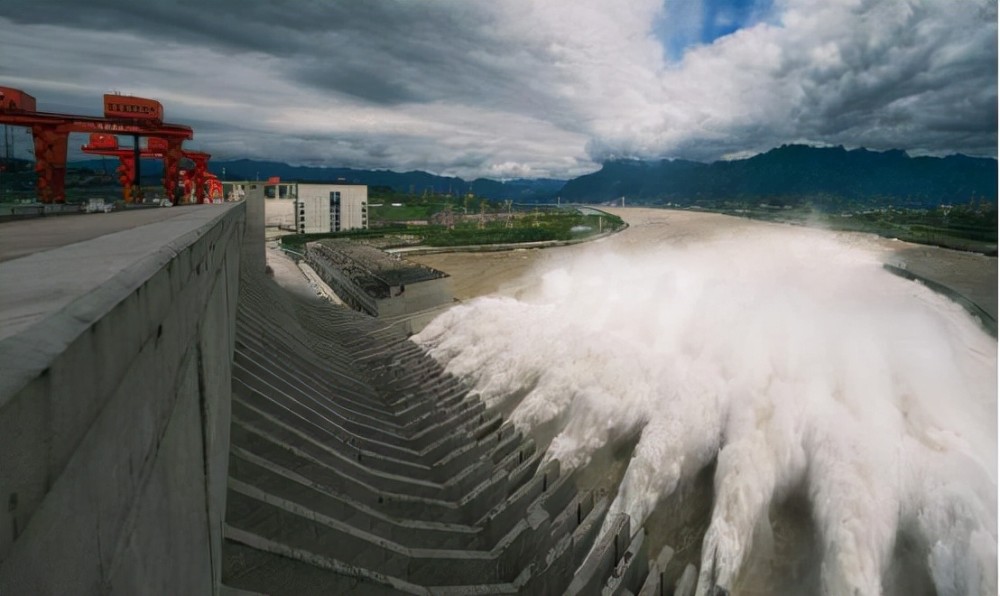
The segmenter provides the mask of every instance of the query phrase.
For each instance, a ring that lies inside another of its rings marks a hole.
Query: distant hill
[[[369,170],[329,167],[294,166],[282,162],[243,159],[230,161],[210,161],[209,170],[218,176],[231,180],[265,180],[272,176],[279,176],[282,180],[308,182],[330,182],[343,181],[391,188],[397,192],[422,194],[426,191],[462,195],[472,192],[476,197],[532,202],[553,200],[556,193],[564,184],[565,180],[543,179],[499,181],[482,178],[468,181],[455,177],[440,176],[421,171],[397,172],[386,170]],[[70,167],[93,169],[100,172],[109,168],[112,172],[117,165],[117,160],[92,159],[69,163]],[[144,180],[148,177],[162,177],[162,162],[154,160],[143,160],[141,170]]]
[[[862,204],[931,207],[946,203],[967,203],[973,198],[997,203],[997,160],[956,155],[945,157],[911,157],[899,150],[880,152],[858,149],[849,151],[841,147],[818,148],[801,145],[786,145],[744,160],[720,161],[709,164],[680,160],[645,161],[621,160],[606,162],[600,171],[569,180],[560,192],[564,200],[583,202],[604,202],[624,197],[631,203],[717,204],[721,201],[770,202],[774,204],[790,204],[808,200],[818,207],[838,208],[849,202],[853,207]]]
[[[404,172],[327,167],[296,166],[274,161],[243,160],[209,162],[212,173],[230,180],[254,180],[277,176],[288,181],[319,182],[347,181],[419,195],[429,192],[462,195],[471,192],[480,197],[528,202],[552,201],[559,195],[565,202],[600,203],[624,198],[630,203],[716,206],[721,203],[764,202],[771,204],[793,204],[808,201],[815,207],[833,209],[863,206],[933,207],[942,204],[966,204],[972,199],[998,202],[997,160],[956,155],[945,157],[911,157],[902,150],[879,152],[862,149],[785,145],[747,159],[706,163],[681,160],[640,161],[620,160],[605,162],[599,171],[567,181],[547,179],[500,181],[482,178],[469,181],[417,171]],[[151,183],[162,175],[162,162],[143,159],[142,176]],[[113,171],[117,161],[98,159],[74,162],[69,166]]]

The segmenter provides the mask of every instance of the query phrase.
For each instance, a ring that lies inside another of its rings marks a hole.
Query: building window
[[[331,230],[337,232],[341,230],[340,220],[341,212],[341,191],[332,191],[329,195]]]

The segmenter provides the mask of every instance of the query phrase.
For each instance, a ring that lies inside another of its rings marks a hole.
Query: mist
[[[467,379],[487,405],[509,411],[512,422],[526,432],[555,428],[545,456],[567,467],[586,467],[598,451],[610,445],[634,445],[611,510],[628,514],[638,529],[659,504],[693,481],[698,472],[714,464],[714,501],[702,545],[698,595],[717,585],[730,589],[737,583],[771,510],[794,493],[805,495],[822,554],[817,573],[827,594],[881,594],[899,535],[913,537],[937,594],[989,594],[997,592],[997,344],[958,306],[918,284],[888,274],[876,256],[840,237],[804,230],[763,228],[722,238],[634,250],[598,244],[537,270],[537,283],[513,296],[486,296],[452,308],[413,338],[452,374]]]

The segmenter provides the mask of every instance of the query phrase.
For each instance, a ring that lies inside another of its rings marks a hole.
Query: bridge
[[[536,446],[390,325],[343,307],[293,296],[266,275],[263,240],[263,186],[257,187],[245,202],[37,220],[29,232],[8,234],[24,223],[0,224],[0,255],[0,479],[0,594],[557,594],[660,594],[669,552],[647,553],[643,529],[631,528],[624,514],[608,519],[609,496],[578,489],[575,474],[543,460]],[[74,235],[45,232],[74,219]],[[597,538],[605,521],[612,530]]]

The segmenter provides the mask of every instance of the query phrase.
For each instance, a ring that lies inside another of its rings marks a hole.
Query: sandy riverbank
[[[646,251],[661,245],[680,246],[717,237],[743,234],[763,228],[792,233],[805,233],[836,237],[847,245],[868,251],[885,263],[904,264],[909,270],[953,288],[997,318],[997,258],[882,238],[869,234],[838,232],[765,222],[706,212],[637,208],[609,208],[608,211],[623,218],[631,226],[625,231],[593,243],[545,249],[532,249],[493,253],[447,253],[407,257],[413,261],[447,272],[452,276],[454,296],[461,301],[494,293],[514,295],[536,283],[532,273],[571,254],[606,247],[625,252]]]

